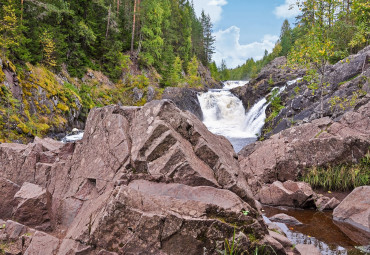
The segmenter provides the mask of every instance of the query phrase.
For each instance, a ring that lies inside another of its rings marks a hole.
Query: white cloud
[[[240,28],[233,26],[225,30],[221,30],[215,33],[216,39],[215,45],[216,51],[213,57],[219,67],[223,58],[226,62],[229,68],[233,68],[244,63],[249,58],[253,58],[256,60],[262,58],[266,49],[271,52],[275,44],[278,39],[278,36],[269,35],[265,35],[263,39],[259,42],[255,42],[248,44],[241,45],[239,41],[240,37]]]
[[[296,3],[297,3],[297,0],[285,0],[285,3],[275,8],[274,13],[278,18],[292,18],[297,16],[300,12],[298,7]]]
[[[227,0],[194,0],[194,7],[197,15],[200,16],[200,15],[203,9],[205,13],[209,14],[213,23],[214,23],[218,22],[221,18],[222,12],[222,7],[227,4]]]

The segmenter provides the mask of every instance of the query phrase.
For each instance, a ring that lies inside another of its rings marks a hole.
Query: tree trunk
[[[106,31],[106,35],[105,36],[107,40],[109,29],[110,23],[111,9],[111,5],[109,5],[108,16],[107,27]]]
[[[136,12],[137,0],[134,0],[134,4],[133,19],[132,33],[131,44],[131,52],[135,51],[134,50],[134,42],[135,34],[136,18]]]
[[[350,12],[350,0],[347,0],[347,16]]]
[[[24,0],[21,0],[21,23],[22,25],[23,17],[23,13],[24,7],[23,9],[24,4]]]

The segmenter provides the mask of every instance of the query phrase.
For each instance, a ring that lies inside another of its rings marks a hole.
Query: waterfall
[[[266,116],[266,109],[270,103],[267,101],[267,97],[271,95],[271,93],[260,99],[247,113],[245,110],[242,101],[230,92],[230,89],[247,84],[247,81],[225,81],[223,89],[214,89],[207,92],[198,94],[198,99],[200,103],[204,118],[203,122],[212,133],[224,136],[231,142],[237,152],[241,150],[246,145],[255,141],[260,134],[265,122]],[[276,96],[286,89],[286,87],[295,84],[299,79],[287,82],[286,86],[280,88],[276,87],[272,89],[272,91],[279,90],[275,95]]]
[[[204,93],[198,94],[198,98],[202,109],[204,118],[203,122],[212,133],[224,136],[233,144],[235,151],[239,151],[246,145],[255,141],[261,130],[263,128],[266,117],[265,111],[269,104],[266,98],[270,95],[260,99],[247,113],[241,101],[229,91],[234,88],[246,85],[248,81],[225,81],[223,89],[214,89]],[[81,140],[83,136],[83,132],[76,132],[78,133],[68,135],[61,140],[64,142],[72,142]],[[287,88],[301,79],[297,79],[287,82],[286,86],[273,88],[272,91],[279,89],[278,95]]]

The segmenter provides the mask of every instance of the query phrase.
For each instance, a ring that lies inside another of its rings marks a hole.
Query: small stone
[[[270,218],[271,221],[285,223],[289,225],[302,225],[302,223],[293,217],[282,213],[281,214],[277,214],[271,217]]]

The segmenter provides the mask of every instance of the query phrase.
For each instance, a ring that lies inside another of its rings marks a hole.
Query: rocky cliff
[[[321,115],[321,97],[319,92],[313,90],[305,79],[302,79],[297,82],[287,86],[284,92],[279,96],[280,104],[278,109],[274,109],[271,104],[267,109],[267,119],[262,133],[262,137],[268,137],[290,127],[310,122],[321,117],[328,117],[334,120],[338,120],[347,112],[356,109],[369,102],[370,82],[370,45],[354,55],[352,55],[334,65],[329,66],[324,80],[325,86],[323,94],[323,107],[324,111]],[[280,57],[273,61],[262,70],[258,77],[245,86],[231,91],[240,98],[247,109],[252,106],[259,99],[266,96],[274,87],[281,87],[287,85],[287,82],[297,78],[303,78],[305,74],[305,70],[297,70],[293,69],[287,65],[285,57]]]

